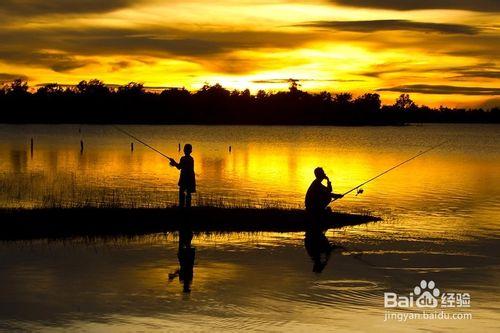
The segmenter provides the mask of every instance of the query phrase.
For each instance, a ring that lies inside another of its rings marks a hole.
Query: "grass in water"
[[[177,191],[167,191],[162,188],[144,190],[140,188],[111,188],[90,183],[84,185],[73,175],[62,175],[49,179],[42,174],[32,173],[12,176],[0,175],[1,193],[0,204],[0,240],[47,239],[79,237],[122,236],[132,236],[174,231],[187,227],[199,232],[268,231],[288,232],[305,230],[312,223],[301,205],[284,203],[277,200],[260,200],[240,199],[224,196],[196,194],[193,199],[193,209],[177,209]],[[360,214],[352,214],[335,212],[328,215],[322,223],[324,228],[333,228],[379,220],[366,213]]]

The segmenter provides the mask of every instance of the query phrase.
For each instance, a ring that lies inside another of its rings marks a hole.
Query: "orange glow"
[[[414,99],[418,104],[458,106],[475,106],[494,99],[494,95],[466,94],[456,89],[462,87],[499,88],[497,61],[499,52],[498,30],[490,24],[499,20],[498,13],[440,9],[397,11],[384,8],[347,7],[321,0],[305,3],[284,0],[248,2],[221,0],[211,2],[142,0],[132,5],[121,5],[85,10],[71,6],[38,12],[33,8],[26,12],[10,10],[2,21],[2,45],[0,49],[0,81],[6,81],[17,76],[26,77],[32,85],[49,82],[72,84],[97,77],[107,83],[124,84],[132,80],[151,86],[181,86],[194,90],[206,83],[220,83],[229,88],[282,90],[287,88],[287,83],[277,83],[275,79],[302,78],[302,89],[312,91],[351,91],[357,94],[380,91],[384,103],[392,103],[399,92],[379,89],[420,84],[451,87],[448,93],[414,93]]]

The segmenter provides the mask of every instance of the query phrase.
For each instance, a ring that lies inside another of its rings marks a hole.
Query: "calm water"
[[[334,183],[334,190],[342,192],[430,146],[449,139],[446,145],[400,168],[364,187],[365,193],[359,196],[351,195],[333,205],[334,210],[368,212],[385,218],[383,222],[327,232],[328,240],[337,247],[321,275],[312,272],[312,262],[305,249],[303,233],[276,234],[272,233],[209,235],[194,235],[193,244],[197,250],[191,294],[184,294],[178,278],[168,281],[168,274],[177,270],[177,235],[161,235],[136,239],[86,243],[77,242],[0,243],[0,329],[105,331],[202,330],[206,329],[292,331],[317,330],[365,331],[372,328],[389,331],[413,331],[421,327],[435,332],[471,329],[498,330],[500,261],[500,125],[426,125],[405,127],[270,127],[130,126],[123,127],[166,153],[178,158],[177,144],[193,143],[198,186],[197,202],[223,201],[228,204],[301,206],[305,191],[313,178],[312,169],[322,165]],[[178,174],[158,155],[137,144],[131,153],[129,139],[110,126],[22,126],[0,125],[0,207],[98,204],[109,201],[128,206],[164,206],[174,203]],[[442,320],[384,321],[383,292],[392,291],[407,295],[421,279],[433,279],[442,291],[470,292],[472,320]],[[80,153],[80,140],[84,140],[84,152]],[[31,136],[34,140],[33,155],[30,151]]]

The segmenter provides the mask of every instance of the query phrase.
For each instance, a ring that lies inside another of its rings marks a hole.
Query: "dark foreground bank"
[[[0,240],[16,240],[51,239],[80,237],[131,236],[173,231],[177,231],[181,227],[188,225],[194,232],[259,231],[292,232],[306,230],[311,222],[303,210],[293,209],[222,208],[203,207],[196,207],[189,210],[181,210],[177,208],[155,209],[99,208],[74,208],[20,209],[0,209]],[[321,227],[327,229],[361,224],[381,220],[374,216],[332,212],[322,222]]]

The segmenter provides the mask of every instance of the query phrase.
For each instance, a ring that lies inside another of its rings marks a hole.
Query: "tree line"
[[[156,91],[147,90],[142,84],[132,82],[122,86],[108,86],[99,80],[82,81],[74,86],[64,86],[57,84],[47,84],[31,90],[27,82],[19,79],[0,87],[0,123],[102,123],[167,124],[249,124],[272,125],[396,125],[408,123],[433,122],[466,122],[499,123],[500,111],[498,106],[489,110],[477,109],[452,109],[443,107],[437,108],[416,105],[407,94],[401,94],[393,105],[382,105],[380,95],[375,93],[368,93],[355,97],[350,93],[340,93],[332,94],[325,91],[317,93],[302,91],[295,80],[290,80],[289,91],[269,92],[261,90],[252,95],[249,90],[229,90],[218,84],[206,85],[194,92],[181,88],[173,88]]]

